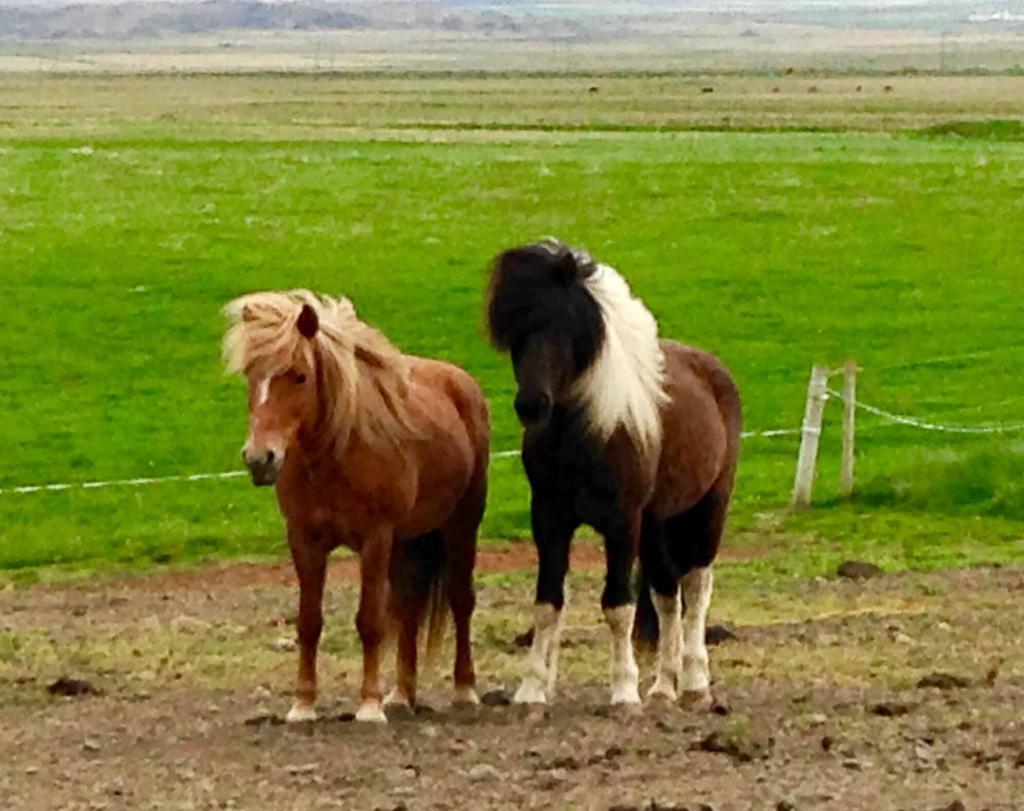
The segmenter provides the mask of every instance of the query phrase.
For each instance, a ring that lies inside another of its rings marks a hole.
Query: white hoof
[[[683,692],[703,692],[708,690],[710,686],[709,669],[707,659],[702,659],[686,656],[683,662],[683,668],[680,681],[680,686]]]
[[[665,680],[660,677],[658,678],[648,692],[647,696],[648,700],[662,699],[671,702],[675,702],[677,698],[677,692],[673,681]]]
[[[637,686],[634,684],[627,684],[614,687],[611,696],[611,705],[618,705],[623,704],[630,705],[638,705],[641,703]]]
[[[544,690],[539,681],[527,677],[520,685],[513,699],[514,704],[547,704],[547,698]]]
[[[480,701],[474,688],[470,687],[455,687],[454,703],[457,705],[478,705]]]
[[[311,704],[295,702],[287,714],[285,719],[287,723],[299,723],[316,721],[318,717],[315,707]]]
[[[370,701],[362,703],[355,715],[355,720],[359,722],[385,724],[387,723],[387,719],[379,702],[375,701]]]
[[[397,707],[411,709],[411,702],[407,696],[400,692],[396,688],[389,692],[384,699],[383,703],[385,707]]]

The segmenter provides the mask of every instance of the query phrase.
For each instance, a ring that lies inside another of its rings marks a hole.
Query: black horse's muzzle
[[[531,394],[525,394],[521,392],[515,397],[514,408],[521,423],[527,428],[543,426],[550,419],[553,405],[550,397],[545,393]]]

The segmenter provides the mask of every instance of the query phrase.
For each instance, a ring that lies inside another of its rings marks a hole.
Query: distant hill
[[[451,8],[438,3],[345,3],[302,0],[295,2],[258,2],[254,0],[204,0],[200,2],[154,2],[146,0],[113,4],[94,3],[57,6],[0,6],[0,40],[35,40],[104,38],[111,39],[197,33],[230,30],[287,30],[304,31],[411,27],[455,30],[514,31],[524,26],[523,20],[492,10]]]
[[[455,31],[514,32],[531,38],[576,37],[598,34],[616,36],[635,21],[655,21],[658,26],[701,18],[754,23],[803,23],[837,29],[850,26],[910,30],[946,30],[968,25],[984,24],[1016,30],[1024,21],[1024,0],[989,2],[902,0],[629,0],[304,0],[261,2],[257,0],[130,0],[118,3],[107,0],[80,0],[70,5],[61,0],[0,0],[0,41],[80,39],[112,39],[197,34],[231,30],[270,31],[316,31],[358,29],[398,30],[411,28]]]

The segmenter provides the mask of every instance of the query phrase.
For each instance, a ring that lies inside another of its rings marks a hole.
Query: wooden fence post
[[[850,360],[844,364],[843,370],[844,376],[843,398],[844,404],[842,446],[842,457],[840,479],[840,492],[842,497],[847,498],[852,496],[854,488],[855,442],[856,382],[858,367],[854,361]]]
[[[813,485],[814,481],[823,414],[827,396],[828,368],[814,364],[810,377],[804,419],[801,431],[801,442],[791,503],[795,507],[806,507],[810,505]]]

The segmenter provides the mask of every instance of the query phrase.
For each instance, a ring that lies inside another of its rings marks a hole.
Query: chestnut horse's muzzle
[[[253,451],[247,448],[243,450],[243,459],[250,472],[252,481],[255,486],[269,486],[275,484],[284,460],[284,453],[271,450],[261,451]]]

